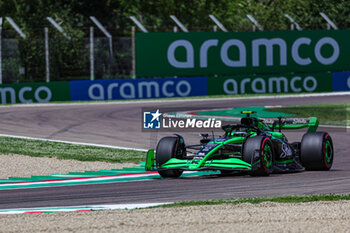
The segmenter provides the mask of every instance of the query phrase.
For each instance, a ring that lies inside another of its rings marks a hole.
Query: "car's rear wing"
[[[319,124],[317,117],[311,117],[307,118],[259,118],[267,125],[272,129],[296,129],[307,128],[308,126],[308,132],[314,132],[316,131]]]

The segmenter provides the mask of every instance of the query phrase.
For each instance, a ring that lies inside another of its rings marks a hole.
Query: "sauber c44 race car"
[[[147,153],[146,163],[145,167],[147,171],[157,171],[163,178],[179,178],[184,171],[213,170],[218,170],[224,174],[231,173],[235,171],[244,172],[254,176],[265,176],[271,173],[279,173],[298,172],[306,170],[328,170],[331,168],[334,156],[334,150],[331,136],[326,132],[316,132],[319,123],[316,117],[304,118],[261,118],[251,117],[252,111],[244,111],[241,113],[247,115],[240,120],[240,124],[230,124],[221,126],[225,134],[221,137],[209,139],[207,134],[202,134],[201,144],[186,146],[183,137],[179,135],[164,137],[159,141],[156,150],[149,150]],[[300,142],[296,142],[290,143],[281,131],[283,129],[300,129],[302,128],[308,128],[307,133],[304,134]]]

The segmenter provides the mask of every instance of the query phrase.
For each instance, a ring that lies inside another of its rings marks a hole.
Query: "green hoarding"
[[[136,34],[136,70],[137,76],[151,77],[158,76],[186,76],[251,74],[299,72],[337,71],[350,69],[350,30],[314,30],[312,31],[282,31],[260,32],[198,32],[182,33],[160,32]]]
[[[1,104],[27,103],[39,102],[40,103],[55,101],[70,101],[70,91],[69,82],[51,82],[49,83],[30,83],[10,84],[0,85],[0,92]]]
[[[322,73],[294,74],[266,75],[238,76],[229,77],[208,78],[208,95],[224,95],[247,94],[283,93],[290,93],[313,92],[332,92],[332,74],[327,72]]]

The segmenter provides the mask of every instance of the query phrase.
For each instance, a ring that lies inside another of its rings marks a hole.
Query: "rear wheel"
[[[332,140],[330,136],[327,132],[313,132],[309,133],[305,133],[303,137],[301,143],[301,152],[300,157],[301,163],[305,168],[307,170],[329,170],[332,166],[334,154],[334,150]]]
[[[176,137],[163,137],[158,143],[156,150],[156,154],[155,158],[157,166],[161,166],[172,158],[176,158],[176,157],[178,150],[178,146],[180,146],[178,143],[178,138]],[[177,178],[181,176],[183,172],[182,170],[175,169],[173,170],[168,170],[158,171],[159,174],[164,178]]]
[[[252,165],[252,170],[250,174],[253,176],[265,176],[269,175],[272,171],[273,155],[273,149],[271,140],[267,137],[261,136],[257,136],[252,138],[248,138],[244,145],[243,154],[243,160],[248,163]]]

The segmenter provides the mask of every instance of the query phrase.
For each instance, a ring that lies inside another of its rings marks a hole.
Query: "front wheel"
[[[334,155],[334,151],[332,139],[327,132],[312,132],[310,133],[306,133],[303,137],[301,143],[301,152],[300,157],[301,163],[305,168],[307,170],[329,170],[332,166]]]
[[[160,166],[165,163],[170,159],[176,157],[178,150],[180,146],[178,141],[179,141],[178,137],[163,137],[159,142],[156,149],[156,154],[155,158],[157,166]],[[171,170],[162,170],[157,172],[164,178],[177,178],[181,176],[183,172],[182,170],[175,169]]]
[[[252,165],[252,169],[250,174],[253,176],[265,176],[269,175],[272,171],[273,159],[273,149],[271,140],[267,137],[261,136],[257,136],[252,138],[248,138],[244,145],[243,154],[243,160],[248,163]]]

